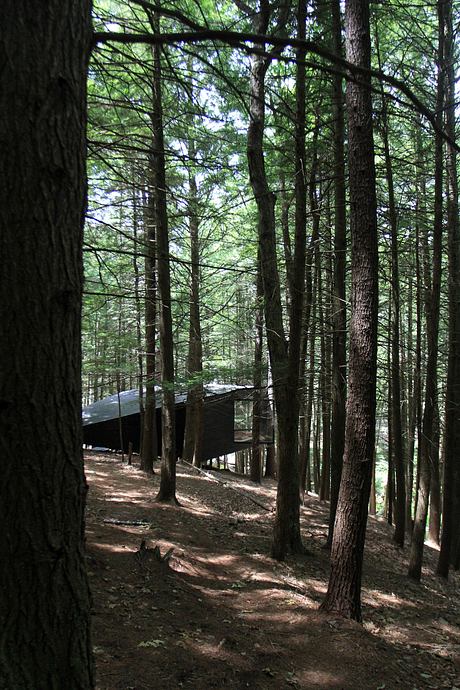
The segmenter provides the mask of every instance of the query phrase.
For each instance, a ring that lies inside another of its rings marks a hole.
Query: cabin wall
[[[233,453],[248,447],[248,443],[239,443],[234,441],[234,395],[227,395],[222,398],[209,399],[205,401],[204,412],[203,461],[225,455]]]
[[[214,458],[235,452],[248,447],[249,443],[235,442],[234,437],[234,401],[238,395],[228,393],[220,397],[208,397],[204,403],[204,426],[202,462]],[[121,444],[118,418],[83,426],[83,442],[88,445],[110,448],[115,451],[121,450]],[[124,451],[127,452],[130,441],[134,452],[139,452],[141,427],[140,422],[140,413],[122,417],[123,441]],[[176,449],[179,458],[182,454],[185,426],[186,407],[183,403],[176,406]],[[157,408],[157,419],[158,448],[161,449],[161,408]]]
[[[108,448],[115,451],[121,450],[121,446],[119,426],[119,419],[116,418],[102,422],[83,426],[83,443],[89,445],[100,447]],[[134,452],[139,452],[140,432],[140,413],[122,417],[123,440],[124,452],[128,451],[129,442],[132,442]]]

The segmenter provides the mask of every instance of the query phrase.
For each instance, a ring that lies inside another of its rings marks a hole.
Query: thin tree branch
[[[158,34],[138,34],[114,32],[94,32],[93,37],[93,45],[104,44],[109,42],[154,44],[192,43],[210,40],[217,40],[250,52],[256,52],[252,47],[243,44],[250,43],[258,45],[265,43],[280,48],[291,47],[295,48],[304,47],[306,51],[317,55],[332,63],[342,66],[348,72],[343,76],[350,81],[356,81],[356,74],[366,74],[383,82],[398,90],[407,97],[415,109],[429,121],[433,129],[459,153],[460,146],[441,128],[437,125],[435,116],[429,108],[425,106],[412,90],[402,81],[379,70],[360,67],[351,63],[325,48],[312,41],[303,41],[298,39],[264,35],[247,32],[238,32],[226,30],[202,29],[193,32],[177,32]],[[268,53],[266,57],[274,57]]]

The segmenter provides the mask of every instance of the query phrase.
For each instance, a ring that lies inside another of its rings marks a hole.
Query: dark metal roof
[[[114,394],[103,399],[95,402],[83,409],[82,414],[83,425],[96,424],[114,419],[119,417],[119,405],[118,394]],[[119,399],[120,397],[121,416],[125,417],[130,415],[139,414],[140,410],[139,403],[139,393],[138,388],[126,391],[120,392]],[[205,398],[210,398],[220,396],[237,391],[251,391],[252,387],[211,383],[204,386],[204,392]],[[175,405],[185,404],[187,397],[187,393],[180,393],[175,395]],[[162,403],[161,389],[156,386],[156,407],[160,408]]]

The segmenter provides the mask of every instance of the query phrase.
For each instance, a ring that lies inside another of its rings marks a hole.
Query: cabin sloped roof
[[[82,416],[83,426],[105,422],[119,417],[119,405],[118,394],[113,394],[82,409]],[[139,389],[133,389],[126,391],[120,392],[120,398],[121,416],[124,417],[140,413],[139,400]],[[204,386],[204,392],[205,398],[211,398],[220,396],[238,391],[250,393],[253,387],[225,384],[211,383]],[[187,393],[180,393],[175,395],[175,405],[185,404],[187,397]],[[160,408],[162,404],[161,388],[156,387],[156,407]]]

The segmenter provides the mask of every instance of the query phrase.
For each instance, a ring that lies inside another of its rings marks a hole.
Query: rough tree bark
[[[316,192],[318,161],[318,141],[320,122],[317,116],[312,139],[312,160],[308,187],[309,193],[310,212],[312,219],[312,230],[305,263],[305,294],[302,321],[302,328],[300,358],[299,383],[307,387],[301,396],[300,407],[300,416],[303,420],[300,431],[299,465],[301,496],[303,496],[306,489],[311,491],[310,452],[311,429],[314,379],[314,356],[316,332],[316,314],[319,277],[319,269],[317,265],[319,254],[317,250],[319,235],[321,212]],[[307,352],[309,363],[309,373],[306,381],[306,374]]]
[[[177,503],[176,493],[176,464],[175,417],[174,366],[174,355],[171,302],[168,222],[166,188],[166,182],[161,81],[161,46],[155,45],[153,49],[154,61],[154,69],[152,83],[152,120],[153,186],[156,232],[159,310],[160,350],[162,394],[162,417],[161,421],[162,441],[160,486],[156,501]],[[157,32],[158,26],[156,19],[152,18],[152,29]]]
[[[334,126],[334,184],[335,212],[333,302],[332,369],[331,450],[331,469],[330,510],[327,543],[331,547],[342,470],[345,428],[346,372],[346,303],[345,278],[346,256],[346,210],[344,133],[344,110],[342,76],[338,73],[333,76],[333,99],[332,103]],[[340,0],[332,0],[331,8],[332,18],[332,39],[334,52],[342,57],[342,26],[340,8]]]
[[[198,188],[194,170],[189,170],[189,220],[191,257],[190,276],[189,340],[187,371],[189,379],[186,409],[186,421],[185,425],[183,455],[185,459],[199,467],[202,460],[203,436],[203,378],[202,345],[200,307],[200,255],[198,205]],[[189,138],[189,158],[192,166],[196,157],[196,149],[192,133]]]
[[[421,438],[422,430],[422,396],[423,392],[422,379],[422,350],[425,351],[422,334],[423,309],[422,304],[424,291],[431,282],[430,276],[425,274],[424,259],[424,246],[426,238],[426,173],[424,167],[424,157],[421,138],[420,124],[416,118],[414,135],[415,141],[416,162],[415,171],[416,193],[417,198],[415,211],[416,215],[415,232],[416,245],[415,250],[416,304],[416,333],[414,379],[412,410],[410,422],[410,440],[412,453],[409,457],[409,462],[415,463],[415,440],[417,440],[417,458],[416,469],[412,468],[412,473],[415,477],[415,491],[414,502],[416,507],[419,487]],[[410,519],[410,534],[413,528],[412,503],[406,508]]]
[[[441,548],[436,572],[444,578],[448,577],[450,563],[454,560],[457,537],[454,527],[459,524],[460,504],[460,465],[458,455],[460,444],[460,234],[457,161],[456,149],[448,144],[447,153],[447,176],[448,186],[447,209],[449,268],[449,345],[445,413],[444,468],[444,476]],[[452,140],[456,141],[455,110],[455,90],[456,78],[454,62],[454,32],[452,0],[447,0],[445,17],[446,25],[445,39],[446,83],[446,130]]]
[[[415,297],[416,305],[415,345],[413,335],[413,279],[409,277],[409,295],[407,313],[407,325],[408,379],[408,428],[407,459],[406,464],[407,470],[406,513],[406,529],[410,534],[412,530],[412,507],[414,475],[415,440],[419,422],[418,413],[420,394],[420,363],[421,353],[420,342],[421,338],[420,307],[420,285],[419,281],[420,273],[419,248],[419,231],[418,220],[416,223],[415,270],[414,269],[416,292]]]
[[[250,93],[250,119],[247,138],[247,152],[251,185],[258,208],[258,231],[264,293],[264,305],[267,337],[273,380],[273,387],[278,429],[278,479],[277,502],[272,549],[272,555],[279,560],[283,559],[287,552],[299,552],[303,550],[300,533],[298,450],[298,429],[299,405],[298,386],[301,324],[305,262],[305,241],[296,236],[291,300],[289,349],[284,330],[277,259],[275,224],[275,198],[268,185],[263,150],[265,111],[265,76],[270,60],[260,54],[254,54],[251,58]],[[263,0],[260,9],[254,16],[254,25],[257,33],[263,34],[267,32],[270,15],[270,4]]]
[[[260,485],[262,478],[262,449],[260,441],[262,405],[262,366],[263,344],[263,290],[260,257],[259,252],[257,263],[256,296],[257,302],[256,306],[255,327],[254,360],[253,387],[254,385],[252,416],[252,434],[251,443],[250,474],[251,480]]]
[[[351,297],[350,352],[344,460],[331,553],[331,572],[327,594],[321,608],[361,621],[361,574],[375,441],[376,367],[378,299],[378,263],[375,176],[370,78],[363,75],[358,82],[348,81],[346,98],[349,127],[349,165],[352,288]],[[365,68],[370,68],[369,0],[346,0],[346,55],[350,62]]]
[[[139,227],[140,218],[139,209],[139,192],[136,185],[135,169],[133,165],[132,172],[132,183],[133,225],[133,230],[134,250],[132,260],[134,279],[134,293],[136,317],[136,334],[137,356],[137,384],[139,391],[139,402],[141,433],[140,446],[142,448],[143,427],[144,413],[145,409],[144,402],[144,369],[143,346],[142,319],[142,313],[140,283],[140,273],[138,259]]]
[[[419,478],[416,510],[413,529],[408,574],[410,578],[420,581],[421,573],[431,479],[431,464],[433,460],[433,445],[435,430],[435,413],[437,406],[437,369],[440,295],[441,282],[443,189],[443,139],[437,131],[435,137],[435,185],[434,216],[431,287],[426,290],[427,358],[426,379],[419,465]],[[439,0],[438,5],[439,38],[438,55],[438,74],[436,116],[438,126],[442,127],[444,99],[444,76],[442,67],[444,63],[444,0]]]
[[[319,281],[318,286],[319,302],[318,306],[319,312],[319,321],[322,325],[320,333],[320,378],[319,382],[320,400],[319,404],[321,417],[322,434],[321,455],[321,473],[319,497],[322,501],[330,499],[330,446],[331,440],[330,417],[330,401],[331,397],[330,378],[330,352],[328,327],[330,322],[330,309],[324,303],[324,296],[328,301],[331,293],[328,281],[328,273],[321,264],[321,253],[318,245],[318,260],[320,267],[318,277]],[[323,270],[325,274],[326,287],[323,287]]]
[[[156,320],[157,316],[156,303],[157,289],[156,278],[156,248],[155,211],[153,173],[154,161],[152,152],[149,157],[149,186],[144,197],[145,257],[145,346],[146,356],[145,404],[143,418],[142,444],[140,462],[141,469],[148,473],[153,474],[153,462],[157,459],[158,449],[156,418],[156,399],[155,386],[156,364]],[[152,120],[152,131],[154,125]]]
[[[430,493],[429,516],[429,525],[428,529],[429,539],[438,545],[440,541],[441,517],[441,488],[440,465],[440,425],[439,402],[437,399],[434,406],[433,425],[433,430],[431,450],[431,470]]]
[[[50,0],[45,3],[27,3],[5,0],[0,28],[0,200],[0,240],[2,264],[0,275],[0,357],[2,372],[0,384],[0,449],[2,465],[0,560],[0,617],[3,625],[0,640],[0,686],[16,690],[59,690],[65,687],[86,690],[94,687],[90,632],[90,604],[84,553],[84,512],[86,489],[83,469],[81,425],[81,366],[80,333],[82,289],[82,236],[86,194],[86,76],[91,36],[90,1]]]
[[[315,271],[315,280],[311,288],[311,302],[312,306],[311,315],[311,325],[308,335],[308,373],[305,384],[306,386],[306,395],[302,406],[303,418],[303,423],[301,431],[300,456],[300,477],[302,494],[312,489],[312,479],[310,455],[310,451],[312,432],[313,405],[315,374],[314,358],[316,334],[316,324],[317,320],[316,315],[317,301],[316,297],[317,289],[317,271]]]
[[[405,456],[403,437],[401,410],[401,378],[400,355],[400,321],[401,315],[400,298],[398,234],[398,218],[394,191],[393,170],[389,139],[389,128],[387,104],[386,98],[382,88],[382,134],[388,194],[388,217],[391,239],[391,322],[390,326],[391,358],[391,435],[392,461],[395,471],[396,487],[394,516],[395,528],[393,540],[400,547],[404,547],[406,508],[406,482],[404,462]]]

